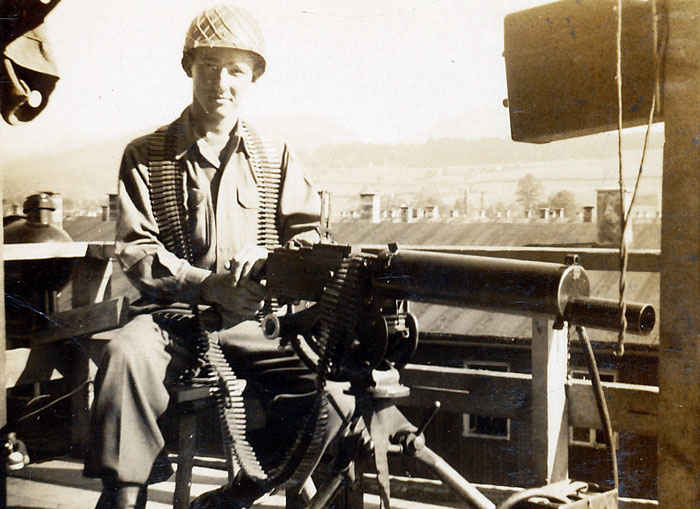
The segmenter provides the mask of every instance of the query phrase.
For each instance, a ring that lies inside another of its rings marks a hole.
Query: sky
[[[438,125],[443,127],[439,135],[469,138],[490,137],[509,138],[508,113],[501,103],[507,95],[503,57],[503,19],[506,14],[545,3],[540,0],[256,0],[236,2],[256,15],[265,33],[268,68],[249,98],[246,113],[252,116],[303,115],[331,120],[361,141],[384,143],[424,141]],[[185,33],[193,16],[204,7],[218,2],[187,0],[63,0],[46,19],[61,77],[47,107],[33,123],[10,127],[0,121],[0,153],[9,160],[32,151],[38,153],[55,152],[129,134],[143,132],[173,120],[191,100],[191,84],[179,65]],[[458,121],[467,117],[474,122]]]

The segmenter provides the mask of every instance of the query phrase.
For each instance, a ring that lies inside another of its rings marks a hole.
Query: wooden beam
[[[424,408],[439,400],[444,411],[525,420],[531,415],[532,401],[531,391],[532,376],[527,374],[409,364],[401,373],[401,382],[411,388],[410,397],[397,400],[401,407]],[[658,410],[658,387],[609,382],[602,382],[608,404],[614,429],[618,431],[650,436],[656,435]],[[577,427],[602,429],[590,381],[585,380],[569,379],[565,386],[567,398],[568,424]]]
[[[581,265],[587,270],[615,271],[619,270],[619,254],[616,249],[572,247],[530,247],[508,246],[455,246],[401,245],[401,249],[411,250],[440,252],[444,253],[494,257],[555,263],[564,264],[566,255],[573,254],[579,254]],[[660,251],[656,249],[631,249],[629,255],[628,270],[632,272],[660,272]],[[358,246],[370,252],[377,252],[386,249],[385,245],[370,244]]]
[[[97,304],[93,304],[55,313],[50,316],[50,321],[55,326],[26,335],[11,335],[14,344],[23,342],[32,347],[37,347],[74,337],[83,336],[121,327],[127,322],[128,300],[122,297]]]
[[[33,260],[53,258],[81,258],[90,257],[104,259],[108,259],[114,256],[114,242],[48,242],[44,243],[26,243],[8,244],[4,246],[4,251],[5,261]]]
[[[551,320],[535,318],[532,321],[532,347],[531,351],[532,363],[532,410],[531,415],[532,431],[532,458],[534,471],[538,484],[547,484],[563,480],[568,478],[568,417],[565,387],[567,377],[568,347],[567,326],[555,330]]]
[[[86,256],[88,244],[87,242],[48,242],[44,243],[27,243],[7,244],[5,247],[6,255],[6,261],[32,260],[52,258],[82,258]]]
[[[656,436],[658,429],[658,401],[659,387],[608,382],[602,382],[603,387],[611,418],[613,429],[619,432],[626,432],[649,436]],[[598,412],[590,381],[573,379],[567,383],[567,396],[569,419],[569,424],[576,427],[602,429],[602,424],[599,418]]]
[[[695,0],[667,0],[668,36],[664,74],[664,98],[665,136],[662,189],[661,266],[660,289],[661,307],[659,362],[658,494],[661,507],[692,507],[698,504],[698,473],[700,469],[700,434],[697,429],[700,411],[700,238],[700,108],[700,3]]]

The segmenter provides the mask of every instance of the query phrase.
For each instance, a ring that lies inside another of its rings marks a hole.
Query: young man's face
[[[232,49],[218,48],[197,48],[194,52],[191,69],[191,74],[193,82],[193,106],[196,114],[223,118],[236,113],[243,97],[252,83],[255,58],[248,53]]]

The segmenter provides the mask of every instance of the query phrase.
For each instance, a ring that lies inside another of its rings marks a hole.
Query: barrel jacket
[[[149,182],[149,145],[151,134],[138,138],[127,145],[122,158],[119,176],[119,216],[116,235],[116,254],[126,274],[145,299],[157,302],[200,302],[200,284],[210,273],[227,270],[232,256],[246,246],[256,244],[259,200],[255,176],[243,138],[237,134],[238,124],[233,128],[227,150],[231,153],[228,161],[221,167],[218,156],[208,152],[208,146],[194,135],[188,107],[170,127],[175,126],[178,133],[175,153],[178,169],[184,173],[183,203],[188,217],[190,239],[193,255],[191,261],[180,258],[166,249],[159,238],[159,227],[154,216],[149,192],[155,187]],[[318,241],[317,229],[320,210],[320,200],[317,192],[303,173],[298,163],[285,144],[283,150],[289,155],[282,176],[278,214],[281,243],[301,237],[310,242]]]

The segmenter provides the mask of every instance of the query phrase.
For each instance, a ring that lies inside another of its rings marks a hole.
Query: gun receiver
[[[408,301],[413,301],[529,316],[545,316],[572,324],[612,330],[619,330],[619,309],[616,301],[591,297],[589,280],[583,266],[431,252],[389,249],[376,254],[355,251],[348,245],[319,244],[300,248],[278,248],[269,255],[266,267],[266,280],[269,293],[283,303],[301,300],[320,302],[325,299],[331,303],[280,317],[267,317],[263,327],[269,337],[280,337],[293,341],[301,334],[316,355],[322,356],[327,348],[323,341],[317,341],[318,331],[313,330],[319,320],[325,320],[333,335],[345,336],[332,348],[330,365],[339,370],[349,357],[360,363],[352,369],[365,369],[387,359],[400,366],[409,360],[417,344],[418,329],[417,320],[408,311]],[[638,334],[648,334],[655,324],[655,310],[650,304],[626,303],[627,331]],[[349,279],[345,285],[332,282]],[[329,337],[325,341],[337,341]]]

